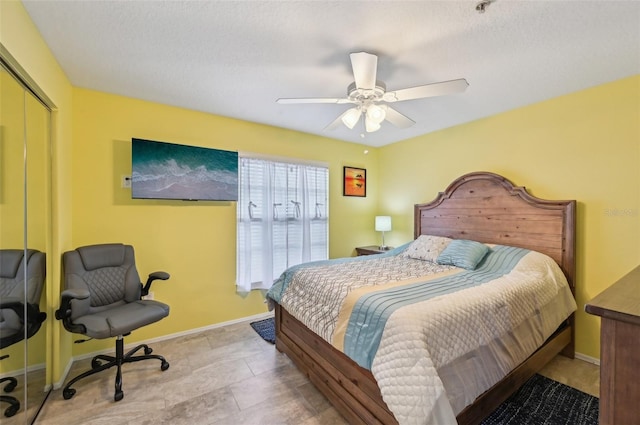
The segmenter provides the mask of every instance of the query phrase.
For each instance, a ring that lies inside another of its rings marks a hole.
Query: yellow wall
[[[394,229],[389,236],[389,242],[396,244],[412,238],[413,218],[412,204],[430,201],[459,175],[474,171],[490,171],[504,175],[517,185],[524,185],[537,197],[552,199],[577,199],[577,320],[576,351],[599,359],[599,319],[584,313],[585,303],[640,263],[640,76],[635,76],[498,115],[384,147],[380,149],[380,208],[394,217]]]
[[[78,88],[74,90],[73,175],[73,246],[109,242],[124,242],[135,246],[139,274],[144,275],[156,270],[165,270],[173,276],[166,282],[155,282],[152,288],[156,298],[171,305],[171,315],[163,321],[134,332],[127,342],[170,334],[266,312],[262,294],[254,292],[245,298],[235,292],[235,272],[236,202],[196,202],[145,200],[132,200],[130,189],[121,188],[121,176],[131,174],[131,137],[183,144],[326,162],[330,170],[330,257],[353,255],[355,246],[374,242],[373,218],[377,203],[377,151],[373,149],[365,156],[364,146],[193,111]],[[369,184],[366,198],[342,197],[342,172],[345,165],[367,168]],[[112,341],[94,341],[73,347],[76,355],[112,345]]]

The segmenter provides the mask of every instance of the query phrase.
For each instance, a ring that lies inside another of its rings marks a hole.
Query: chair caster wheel
[[[63,397],[65,400],[69,400],[70,399],[75,395],[76,391],[77,390],[70,388],[68,388],[63,390]]]
[[[18,383],[13,382],[9,382],[9,383],[5,385],[4,390],[5,393],[9,393],[13,391],[16,388],[17,384]]]
[[[166,371],[170,366],[170,364],[168,362],[164,361],[161,365],[161,369],[162,371]]]
[[[20,405],[19,404],[15,405],[13,404],[7,408],[4,413],[5,417],[11,417],[15,415],[19,410],[20,409]]]
[[[149,347],[145,347],[144,351],[145,355],[150,355],[153,351],[153,349]]]
[[[123,391],[116,391],[114,395],[114,401],[119,401],[123,399],[124,395]]]
[[[96,369],[103,365],[101,361],[97,359],[93,359],[91,363],[91,365],[92,369]]]

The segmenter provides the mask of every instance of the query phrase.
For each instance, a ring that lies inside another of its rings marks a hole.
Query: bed
[[[280,287],[280,295],[267,295],[275,309],[276,333],[276,349],[285,353],[351,424],[442,423],[453,414],[458,424],[477,424],[558,353],[574,357],[574,318],[572,310],[556,312],[560,305],[569,305],[567,300],[550,305],[542,313],[560,317],[551,330],[545,318],[546,335],[538,331],[528,332],[526,326],[516,332],[508,331],[512,342],[497,342],[498,350],[518,352],[516,365],[499,357],[500,366],[490,366],[492,378],[484,378],[485,371],[473,370],[487,368],[483,362],[495,354],[475,351],[440,367],[437,352],[447,352],[441,348],[427,346],[424,356],[419,350],[411,362],[421,362],[421,367],[402,366],[403,359],[397,359],[397,353],[411,353],[407,347],[423,344],[409,344],[397,323],[402,314],[394,313],[385,318],[386,327],[373,336],[362,336],[358,343],[337,348],[319,327],[314,331],[303,313],[292,314],[282,305],[287,305],[285,291]],[[575,201],[543,200],[530,195],[524,187],[517,187],[504,177],[489,172],[474,172],[456,179],[430,203],[414,205],[414,239],[449,238],[458,242],[475,241],[488,246],[490,254],[486,255],[478,267],[487,267],[499,253],[538,257],[553,264],[554,273],[559,274],[575,310]],[[398,252],[337,261],[338,270],[351,263],[362,268],[373,268],[373,264],[364,261],[406,261],[390,257],[400,257],[405,250],[404,245]],[[536,346],[513,350],[511,343],[519,344],[519,338],[530,333],[536,334]],[[343,335],[369,326],[353,327],[353,322],[333,327],[328,333]],[[301,281],[300,275],[317,271],[313,264],[291,269],[285,272]],[[357,357],[371,340],[375,340],[374,348],[375,357]],[[454,276],[470,274],[465,269],[454,268],[435,271]],[[465,298],[456,294],[478,294],[485,286],[473,286],[455,294],[456,299]],[[450,347],[467,344],[465,338],[459,338],[454,331],[447,335],[446,341],[458,341]],[[414,276],[409,273],[400,279],[403,288],[415,282]],[[421,402],[416,403],[412,393],[404,393],[404,388],[418,390]],[[467,333],[470,328],[468,319],[455,326]],[[454,316],[446,303],[440,317]],[[436,296],[425,301],[431,307],[442,298]],[[479,325],[484,316],[482,312],[472,317]],[[471,385],[470,390],[455,387],[468,385],[474,380],[483,382]],[[487,314],[488,327],[494,327],[492,314]],[[349,289],[348,299],[362,288]],[[317,311],[329,311],[329,307],[318,307]],[[340,315],[344,315],[345,308],[341,303]],[[479,394],[468,399],[474,390]],[[356,296],[354,303],[362,303]],[[399,374],[410,372],[405,378]],[[413,354],[402,354],[410,359]],[[413,317],[411,312],[403,316]]]

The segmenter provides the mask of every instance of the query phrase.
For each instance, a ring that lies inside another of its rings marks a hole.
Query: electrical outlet
[[[153,292],[149,292],[147,295],[142,297],[142,299],[149,300],[154,300],[154,294]]]
[[[131,177],[127,175],[122,175],[121,178],[121,187],[124,188],[131,188]]]

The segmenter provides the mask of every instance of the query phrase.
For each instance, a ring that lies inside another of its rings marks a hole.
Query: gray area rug
[[[486,419],[480,424],[485,425],[597,425],[599,409],[598,405],[599,399],[583,392],[540,375],[536,374],[531,378],[514,394]]]

